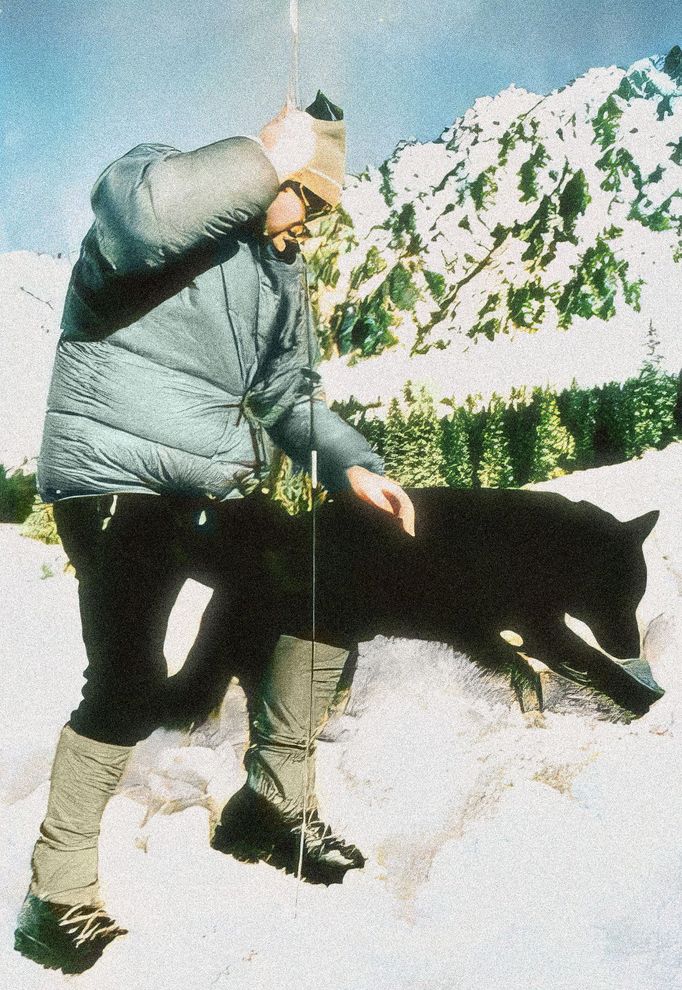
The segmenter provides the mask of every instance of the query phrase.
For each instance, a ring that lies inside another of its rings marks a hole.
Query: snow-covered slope
[[[131,932],[108,949],[95,968],[77,979],[85,990],[179,990],[209,986],[237,990],[327,985],[335,990],[577,990],[669,990],[680,985],[681,791],[677,784],[681,755],[682,533],[682,443],[626,464],[575,474],[541,486],[597,502],[623,519],[660,507],[661,519],[645,546],[650,581],[640,612],[645,652],[667,695],[642,719],[627,725],[598,721],[588,700],[564,715],[522,716],[505,681],[481,678],[466,659],[439,645],[380,639],[364,645],[347,713],[334,721],[320,750],[319,789],[325,815],[370,856],[367,867],[334,888],[301,887],[295,913],[296,881],[264,865],[240,864],[208,849],[209,818],[242,780],[243,708],[237,688],[230,690],[220,719],[190,735],[158,732],[140,747],[124,789],[109,805],[102,830],[102,870],[109,906]],[[0,722],[0,967],[4,985],[29,990],[66,986],[67,979],[40,969],[11,951],[12,924],[27,883],[30,852],[45,805],[52,746],[78,695],[84,658],[79,638],[75,580],[60,570],[60,550],[22,539],[14,526],[0,527],[0,584],[9,598]],[[166,650],[176,666],[191,641],[208,594],[197,585],[186,590],[172,623]]]
[[[68,260],[28,251],[19,251],[0,255],[0,463],[8,468],[19,467],[25,458],[32,459],[37,455],[45,410],[47,392],[66,289],[71,269]]]
[[[350,180],[342,201],[347,214],[328,224],[333,244],[311,244],[311,258],[318,274],[319,307],[328,326],[327,347],[349,357],[336,358],[325,370],[331,398],[350,394],[366,402],[395,395],[407,377],[429,383],[436,397],[509,390],[514,383],[566,385],[574,375],[585,385],[635,375],[643,357],[644,335],[651,319],[660,333],[665,364],[675,372],[682,364],[680,312],[682,300],[682,50],[675,48],[664,58],[641,59],[629,68],[594,69],[557,91],[541,96],[513,86],[494,97],[481,98],[433,143],[402,142],[386,162]]]

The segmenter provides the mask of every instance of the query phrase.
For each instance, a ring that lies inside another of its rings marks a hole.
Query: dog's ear
[[[628,521],[626,524],[631,533],[635,534],[642,543],[653,529],[660,515],[660,510],[652,510],[640,516]]]

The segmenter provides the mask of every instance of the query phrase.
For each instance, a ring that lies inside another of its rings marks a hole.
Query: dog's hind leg
[[[235,618],[233,606],[227,594],[216,588],[203,616],[197,636],[181,669],[167,680],[166,684],[162,724],[166,727],[187,728],[201,723],[220,706],[232,676],[240,673],[239,669],[242,658],[244,637]]]

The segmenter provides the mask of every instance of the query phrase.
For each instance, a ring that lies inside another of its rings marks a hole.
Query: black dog
[[[641,715],[662,694],[645,661],[639,659],[640,641],[635,612],[647,584],[642,545],[658,518],[656,510],[624,524],[589,502],[574,503],[557,494],[510,490],[461,491],[439,488],[409,490],[416,512],[416,538],[407,537],[396,520],[349,495],[338,495],[316,510],[316,639],[350,649],[378,634],[444,642],[489,665],[513,667],[519,656],[499,635],[509,629],[522,636],[524,651],[568,678],[598,689],[630,712]],[[240,542],[251,549],[248,561],[241,557],[234,582],[208,573],[196,577],[216,587],[196,642],[182,670],[169,680],[167,724],[202,720],[221,700],[230,677],[237,675],[248,697],[280,633],[312,638],[311,516],[290,517],[276,504],[262,496],[250,496],[229,517],[238,519]],[[587,624],[606,654],[588,645],[565,625],[565,612]],[[229,547],[229,534],[216,534],[218,546]],[[220,506],[216,507],[216,526],[220,529]]]

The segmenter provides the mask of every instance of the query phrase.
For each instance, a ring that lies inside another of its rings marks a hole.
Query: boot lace
[[[336,833],[332,829],[330,825],[323,822],[317,815],[314,814],[305,821],[304,841],[306,849],[311,853],[318,852],[322,853],[328,850],[335,849],[344,854],[349,854],[354,851],[354,847],[345,841]],[[302,819],[291,828],[291,832],[299,836],[303,825]]]
[[[77,904],[65,911],[59,920],[59,924],[67,929],[68,933],[73,936],[74,944],[79,947],[88,942],[116,933],[123,932],[115,921],[101,907],[85,904]]]

